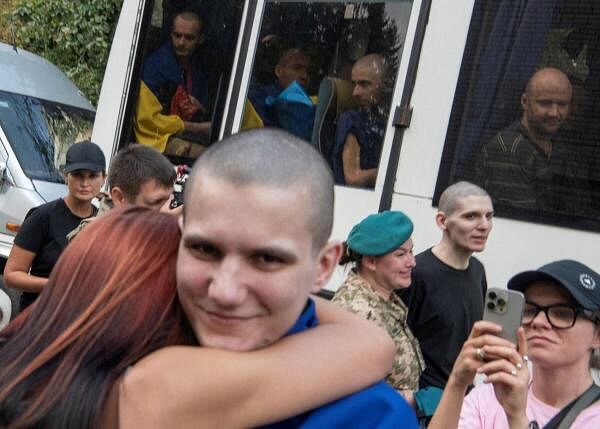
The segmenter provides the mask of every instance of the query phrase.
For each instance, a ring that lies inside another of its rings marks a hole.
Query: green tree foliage
[[[18,46],[31,51],[51,61],[67,74],[94,104],[97,102],[112,38],[121,6],[123,0],[17,0],[15,9],[12,16]]]

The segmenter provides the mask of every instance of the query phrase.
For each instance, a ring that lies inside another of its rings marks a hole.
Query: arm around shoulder
[[[127,373],[122,382],[120,398],[121,428],[145,427],[149,428],[170,427],[225,427],[229,428],[257,426],[298,414],[339,398],[378,381],[390,371],[394,352],[393,343],[384,331],[373,324],[327,303],[319,302],[317,306],[322,323],[314,329],[284,338],[273,345],[256,351],[237,353],[197,347],[172,347],[160,350],[145,358]]]

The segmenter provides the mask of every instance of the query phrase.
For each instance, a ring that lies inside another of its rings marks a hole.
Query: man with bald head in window
[[[576,168],[567,147],[558,140],[559,132],[569,115],[572,98],[572,87],[568,76],[558,69],[547,67],[539,70],[532,75],[521,98],[522,115],[520,119],[501,131],[490,141],[483,148],[476,166],[477,172],[477,180],[492,197],[496,206],[523,209],[538,216],[546,211],[563,212],[574,210],[572,202],[568,203]]]
[[[375,184],[385,129],[386,117],[382,100],[385,88],[386,65],[385,60],[380,54],[368,54],[358,59],[353,66],[352,70],[353,96],[358,106],[357,109],[349,110],[341,114],[337,125],[333,158],[333,166],[336,183],[359,187],[373,188]]]

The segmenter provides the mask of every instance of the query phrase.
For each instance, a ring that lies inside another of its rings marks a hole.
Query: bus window
[[[401,56],[413,1],[388,0],[384,1],[266,1],[245,106],[241,129],[271,126],[283,128],[308,141],[319,149],[332,168],[337,184],[372,189],[375,184],[397,71]]]
[[[451,116],[434,201],[448,184],[465,179],[485,187],[492,197],[497,214],[504,217],[590,230],[600,230],[600,35],[597,30],[600,20],[600,5],[592,0],[536,2],[508,1],[476,0]]]
[[[137,142],[155,147],[177,163],[191,162],[214,140],[222,115],[222,106],[225,90],[233,60],[244,0],[155,0],[148,29],[144,37],[144,52],[139,82],[139,88],[133,115],[133,135]]]

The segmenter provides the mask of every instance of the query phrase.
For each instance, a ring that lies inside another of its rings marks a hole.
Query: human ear
[[[521,96],[521,101],[520,99],[522,109],[525,110],[526,110],[527,101],[527,97],[526,93],[523,93]]]
[[[591,347],[593,348],[591,349],[600,349],[600,326],[598,325],[594,325],[594,336]]]
[[[372,256],[363,256],[362,259],[362,266],[366,269],[370,271],[375,271],[376,267],[376,258]]]
[[[317,257],[317,269],[315,282],[311,290],[311,293],[316,293],[322,289],[327,284],[337,265],[342,253],[342,244],[338,241],[330,241],[321,249]]]
[[[435,220],[438,227],[443,231],[447,230],[446,221],[446,216],[444,212],[440,211],[438,211],[435,216]]]
[[[110,189],[110,192],[111,198],[116,208],[117,207],[121,207],[125,205],[126,203],[125,196],[123,192],[119,187],[115,186]]]

